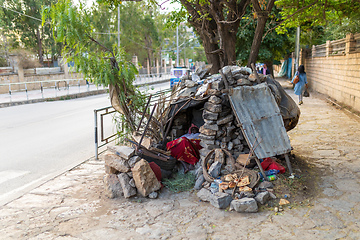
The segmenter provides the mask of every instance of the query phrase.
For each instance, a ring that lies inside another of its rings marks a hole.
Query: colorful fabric
[[[199,156],[199,151],[202,147],[200,145],[200,140],[190,139],[192,140],[190,140],[185,137],[182,137],[167,143],[167,150],[171,150],[171,156],[175,157],[177,160],[186,162],[193,165],[195,164],[199,161],[200,155]]]
[[[285,173],[286,169],[281,165],[278,163],[273,159],[269,157],[267,158],[265,158],[261,164],[262,168],[266,171],[267,170],[276,169],[274,170],[279,170],[281,174],[282,173]]]

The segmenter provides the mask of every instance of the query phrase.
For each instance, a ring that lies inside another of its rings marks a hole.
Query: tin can
[[[276,175],[272,175],[268,176],[269,181],[277,180],[276,179]]]

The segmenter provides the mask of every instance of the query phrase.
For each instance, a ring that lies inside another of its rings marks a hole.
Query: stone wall
[[[310,88],[318,92],[325,94],[334,99],[351,107],[356,111],[360,111],[360,34],[352,35],[349,34],[345,39],[334,41],[329,41],[325,44],[318,46],[313,46],[312,51],[302,58],[302,64],[304,64]]]

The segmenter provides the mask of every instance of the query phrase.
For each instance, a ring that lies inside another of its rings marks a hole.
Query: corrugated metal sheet
[[[253,147],[258,145],[255,149],[256,156],[260,159],[267,157],[270,157],[287,153],[291,151],[291,147],[289,138],[286,132],[280,112],[280,111],[270,90],[266,82],[255,86],[244,86],[233,88],[230,97],[232,107],[242,127],[247,142]]]

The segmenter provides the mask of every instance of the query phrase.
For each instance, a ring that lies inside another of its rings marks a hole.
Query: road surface
[[[110,106],[110,102],[107,94],[106,94],[71,100],[37,103],[4,108],[0,108],[0,206],[20,196],[50,179],[94,156],[95,152],[94,147],[94,109]],[[154,85],[155,86],[147,90],[152,92],[169,87],[169,83]]]

